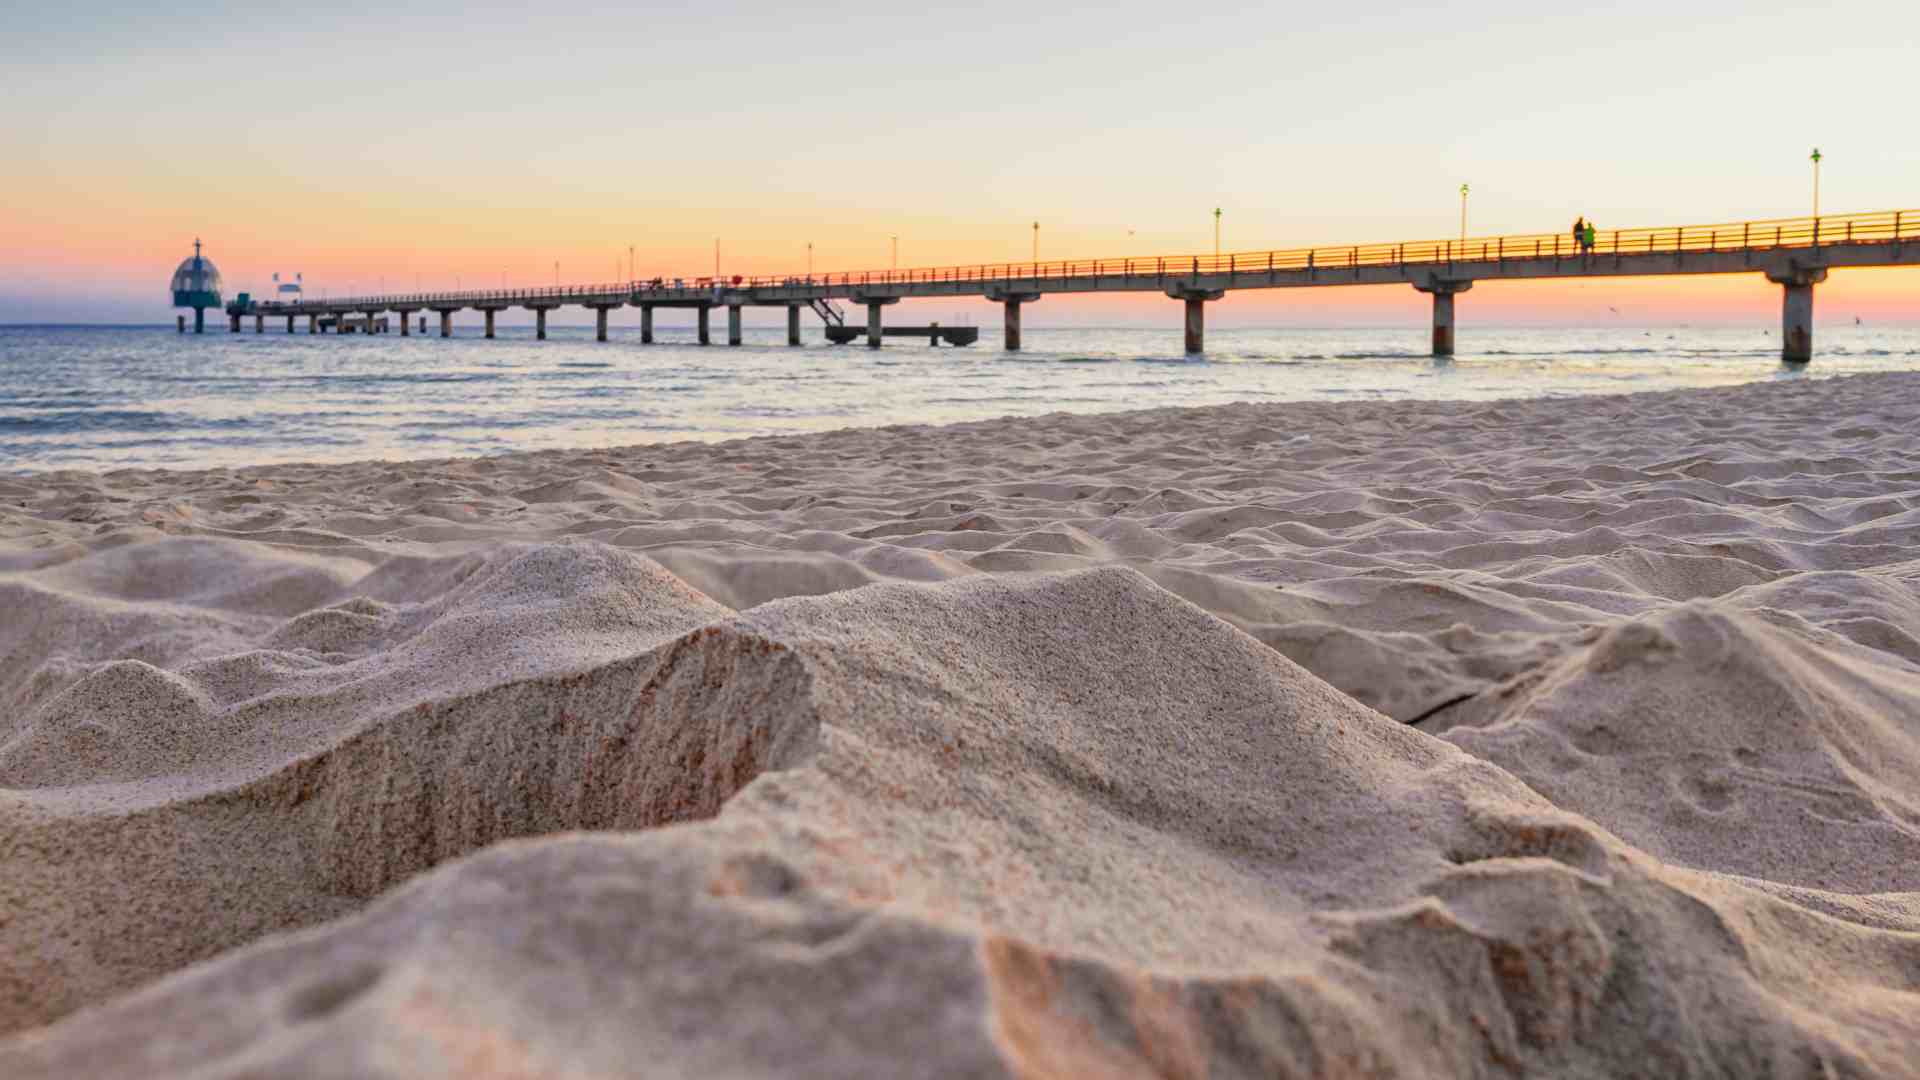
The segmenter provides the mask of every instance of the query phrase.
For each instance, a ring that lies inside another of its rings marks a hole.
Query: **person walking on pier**
[[[1590,255],[1593,251],[1595,246],[1597,230],[1593,223],[1589,221],[1585,224],[1584,239],[1584,244],[1586,252]]]
[[[1577,252],[1584,250],[1585,224],[1584,216],[1577,216],[1572,226],[1571,231],[1575,247]]]

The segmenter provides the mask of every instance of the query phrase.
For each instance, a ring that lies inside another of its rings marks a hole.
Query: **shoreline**
[[[201,476],[248,473],[277,469],[363,468],[376,466],[449,467],[464,463],[518,458],[563,457],[570,455],[682,451],[693,448],[724,449],[763,443],[843,437],[858,433],[909,431],[936,432],[989,425],[1036,423],[1047,419],[1093,417],[1120,419],[1161,414],[1202,414],[1218,410],[1255,409],[1342,409],[1482,407],[1504,403],[1547,404],[1561,402],[1652,398],[1670,395],[1713,395],[1753,388],[1824,383],[1835,380],[1887,380],[1920,382],[1920,371],[1821,374],[1811,370],[1728,385],[1630,390],[1604,394],[1578,393],[1501,398],[1383,398],[1332,400],[1314,399],[1263,402],[1243,400],[1204,405],[1171,405],[1088,412],[1065,410],[943,422],[854,425],[802,433],[742,435],[708,441],[693,439],[581,447],[561,447],[420,458],[364,458],[341,461],[298,459],[196,469],[121,466],[108,469],[69,468],[0,470],[0,478],[23,480],[64,476]]]

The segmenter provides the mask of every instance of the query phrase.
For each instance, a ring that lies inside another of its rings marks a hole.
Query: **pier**
[[[1590,249],[1577,244],[1570,232],[1271,250],[1212,255],[1046,261],[804,275],[676,278],[534,289],[386,295],[327,300],[257,301],[227,306],[231,331],[239,332],[241,316],[269,317],[308,318],[309,333],[329,319],[398,315],[403,335],[415,315],[437,314],[440,337],[452,336],[452,314],[465,309],[484,312],[486,337],[494,337],[494,314],[515,307],[535,312],[537,338],[545,339],[548,312],[574,305],[596,311],[597,340],[607,341],[609,311],[628,306],[640,308],[642,343],[652,343],[654,311],[663,308],[695,309],[699,344],[710,344],[710,312],[726,309],[729,345],[741,344],[741,312],[746,307],[786,308],[788,345],[801,344],[801,308],[818,313],[834,340],[864,338],[875,349],[889,336],[929,337],[933,327],[888,328],[882,311],[904,300],[978,297],[1003,305],[1006,349],[1019,350],[1023,308],[1054,294],[1105,292],[1159,293],[1183,305],[1185,351],[1204,352],[1206,305],[1235,290],[1400,284],[1432,296],[1432,350],[1435,357],[1454,354],[1456,301],[1478,281],[1758,273],[1782,288],[1782,361],[1795,365],[1811,361],[1814,288],[1835,268],[1920,265],[1920,210],[1788,219],[1600,231]],[[836,300],[866,309],[864,322],[851,328],[837,318]]]

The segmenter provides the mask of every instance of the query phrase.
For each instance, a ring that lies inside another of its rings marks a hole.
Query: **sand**
[[[1239,405],[432,462],[0,477],[0,1076],[1920,1076],[1920,377],[1892,375],[1550,402]]]

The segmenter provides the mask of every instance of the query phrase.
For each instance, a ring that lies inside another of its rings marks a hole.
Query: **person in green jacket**
[[[1596,238],[1596,228],[1590,220],[1585,226],[1584,241],[1586,250],[1590,254],[1594,249]]]

